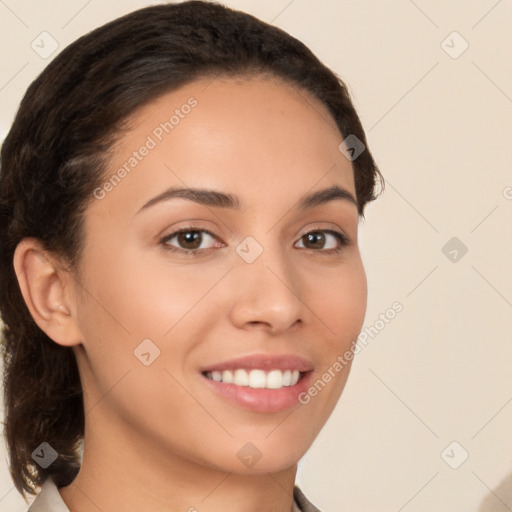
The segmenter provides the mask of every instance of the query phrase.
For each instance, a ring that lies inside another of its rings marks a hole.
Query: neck
[[[142,445],[139,438],[135,444],[132,433],[113,431],[112,427],[94,430],[86,425],[83,458],[80,471],[73,482],[59,491],[68,508],[74,512],[94,512],[105,511],[134,512],[142,510],[149,512],[172,512],[176,511],[191,512],[258,512],[262,510],[274,512],[291,512],[293,504],[293,489],[298,465],[276,472],[265,472],[244,474],[224,471],[170,453],[158,446]],[[102,435],[95,434],[102,431]]]

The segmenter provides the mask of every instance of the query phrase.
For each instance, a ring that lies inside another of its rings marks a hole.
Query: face
[[[115,148],[102,186],[96,190],[84,216],[85,242],[77,287],[81,345],[75,347],[84,388],[87,429],[108,429],[111,440],[129,439],[143,450],[157,452],[162,461],[179,459],[236,473],[277,471],[294,465],[307,450],[333,410],[345,384],[351,361],[338,362],[360,333],[366,309],[366,279],[358,247],[358,218],[352,165],[338,149],[343,139],[325,107],[308,93],[274,79],[257,77],[250,79],[204,79],[167,94],[138,111]]]

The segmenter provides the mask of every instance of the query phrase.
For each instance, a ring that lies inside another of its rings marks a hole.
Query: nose
[[[231,284],[234,290],[232,306],[229,315],[232,323],[237,327],[243,329],[251,329],[258,328],[265,329],[273,334],[277,334],[299,326],[304,320],[304,315],[307,309],[301,297],[301,283],[298,275],[279,249],[266,249],[256,260],[250,263],[238,256],[235,266],[230,274]]]

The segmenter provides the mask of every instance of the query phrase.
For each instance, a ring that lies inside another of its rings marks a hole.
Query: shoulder
[[[308,500],[298,486],[294,486],[294,500],[298,507],[298,512],[322,512]],[[295,512],[295,507],[293,511]]]
[[[26,512],[70,512],[60,494],[56,485],[49,476],[43,485],[42,484],[41,490]]]

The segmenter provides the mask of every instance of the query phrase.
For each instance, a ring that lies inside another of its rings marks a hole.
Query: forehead
[[[127,202],[138,208],[151,196],[162,192],[163,188],[177,185],[219,189],[233,193],[250,203],[257,197],[259,202],[302,196],[306,190],[337,184],[355,193],[352,165],[338,149],[343,138],[326,106],[310,93],[274,77],[254,76],[232,78],[222,77],[203,78],[159,97],[136,112],[128,121],[127,128],[116,145],[104,180],[113,182],[104,200],[115,207],[117,201]]]

